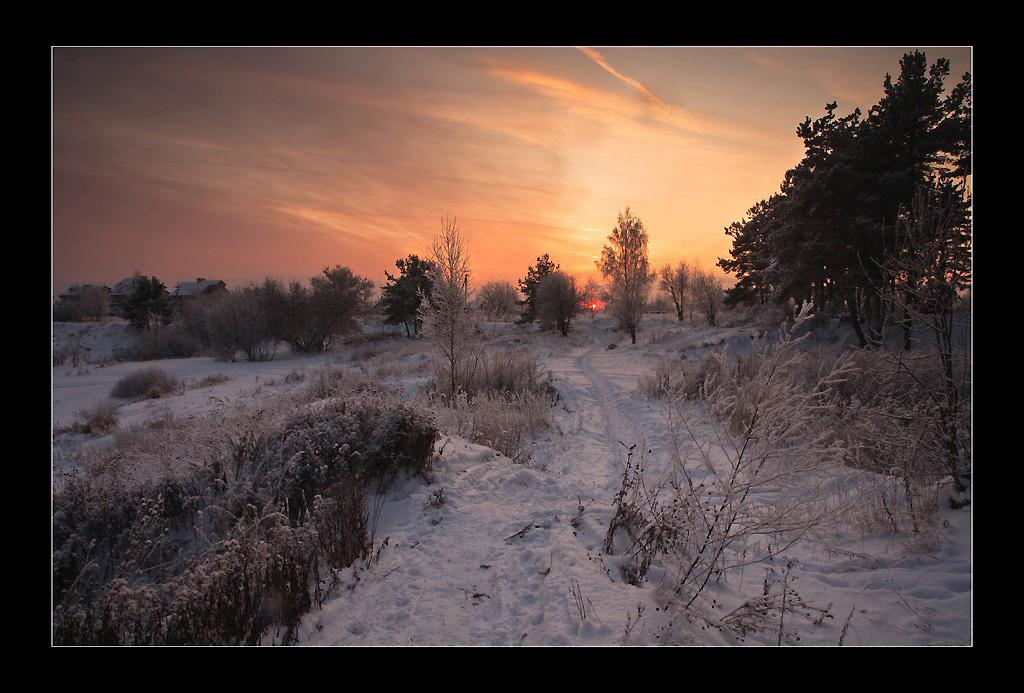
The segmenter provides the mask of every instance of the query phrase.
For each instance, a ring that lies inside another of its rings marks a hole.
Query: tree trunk
[[[847,303],[853,327],[860,343],[860,348],[866,348],[868,343],[865,337],[860,321],[855,298],[847,298]]]

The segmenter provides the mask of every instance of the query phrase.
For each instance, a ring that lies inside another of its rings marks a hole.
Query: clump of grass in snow
[[[649,399],[662,399],[693,398],[698,396],[709,372],[715,367],[716,361],[710,356],[702,361],[687,360],[663,361],[657,364],[653,373],[639,376],[638,391]]]
[[[436,419],[439,426],[453,434],[461,436],[475,443],[489,447],[518,462],[525,462],[527,458],[523,446],[527,439],[537,435],[550,426],[552,421],[551,404],[547,396],[528,393],[504,395],[486,393],[471,400],[463,393],[457,396],[453,406],[436,406]]]
[[[101,404],[93,408],[81,411],[79,415],[83,420],[72,425],[71,430],[77,433],[82,433],[97,437],[109,434],[115,430],[117,426],[116,408],[109,404]]]
[[[230,381],[230,377],[221,373],[217,373],[215,374],[207,375],[198,381],[197,387],[200,388],[210,387]]]
[[[305,400],[310,401],[332,398],[366,389],[368,381],[365,375],[357,369],[335,368],[324,367],[315,371],[309,379],[309,384],[305,392]]]
[[[550,426],[552,422],[552,401],[558,396],[548,377],[539,366],[536,353],[523,349],[484,354],[473,366],[471,376],[465,380],[466,389],[452,397],[438,396],[436,383],[442,381],[440,373],[435,373],[435,382],[427,401],[435,410],[439,426],[453,434],[464,437],[475,443],[487,446],[518,462],[526,462],[524,443]]]

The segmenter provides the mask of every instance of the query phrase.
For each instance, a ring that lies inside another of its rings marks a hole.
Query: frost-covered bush
[[[119,489],[73,477],[53,499],[53,584],[55,604],[63,604],[70,593],[76,598],[99,587],[120,573],[133,574],[144,570],[152,580],[149,572],[158,566],[173,573],[173,568],[165,563],[178,553],[167,541],[173,529],[187,526],[188,519],[184,514],[184,500],[192,494],[182,482],[166,482],[128,489]]]
[[[63,644],[256,644],[271,635],[271,628],[283,629],[279,641],[291,641],[300,616],[322,597],[322,571],[342,568],[369,554],[367,491],[372,482],[380,489],[400,473],[424,473],[430,468],[437,432],[429,418],[401,404],[369,394],[331,402],[316,413],[300,413],[280,422],[253,414],[244,419],[216,421],[194,444],[193,470],[176,479],[138,483],[132,486],[111,484],[105,475],[70,480],[53,498],[54,641]],[[161,430],[127,439],[137,452],[169,432]]]
[[[423,414],[406,406],[389,403],[380,397],[368,395],[334,401],[320,413],[300,415],[286,423],[282,429],[264,437],[252,452],[252,463],[267,469],[265,479],[270,485],[268,494],[288,503],[290,518],[299,520],[308,510],[312,500],[320,490],[352,477],[379,479],[386,483],[400,473],[423,474],[429,471],[436,434],[433,424]]]
[[[111,392],[111,396],[121,399],[146,398],[157,398],[177,390],[179,385],[178,381],[165,371],[157,368],[146,368],[133,371],[119,380]]]
[[[118,576],[97,587],[94,591],[59,604],[55,611],[55,644],[185,645],[198,644],[222,645],[259,644],[272,626],[285,629],[278,642],[291,642],[300,617],[313,605],[314,592],[306,587],[313,581],[316,533],[312,526],[290,527],[281,515],[273,513],[259,517],[242,517],[233,537],[223,542],[203,560],[194,561],[185,571],[161,581],[147,581]]]
[[[535,353],[527,349],[512,349],[479,354],[473,361],[471,372],[464,380],[464,387],[460,389],[454,400],[443,393],[447,375],[443,368],[436,368],[433,374],[433,379],[427,389],[433,393],[442,392],[442,399],[450,403],[458,401],[459,396],[467,397],[471,400],[481,395],[495,395],[509,397],[514,395],[541,394],[553,396],[555,391],[550,381],[550,375],[540,367]]]

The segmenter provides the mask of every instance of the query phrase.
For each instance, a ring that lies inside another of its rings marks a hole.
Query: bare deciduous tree
[[[233,359],[236,352],[243,351],[248,361],[266,361],[274,358],[278,341],[270,327],[267,309],[260,295],[260,289],[254,286],[249,286],[233,292],[217,301],[208,316],[213,343],[225,358]]]
[[[659,287],[669,295],[674,305],[679,322],[684,320],[684,308],[690,285],[691,269],[686,263],[680,262],[674,267],[668,264],[662,267],[659,274]]]
[[[421,301],[421,312],[425,332],[434,342],[440,352],[444,383],[449,403],[454,404],[457,394],[473,376],[480,357],[480,331],[471,310],[470,265],[467,245],[460,231],[457,219],[446,216],[442,219],[442,231],[433,241],[431,260],[436,264],[436,273],[429,300]]]
[[[705,315],[708,325],[712,327],[716,326],[716,319],[719,308],[722,302],[724,293],[718,277],[708,271],[696,269],[691,273],[691,299],[698,309]]]
[[[513,285],[507,281],[492,281],[483,285],[479,290],[479,305],[489,320],[503,320],[515,315],[519,300],[518,293]]]
[[[636,344],[636,335],[650,285],[656,275],[649,268],[647,252],[648,236],[642,221],[632,215],[628,207],[619,216],[617,225],[608,237],[610,244],[603,247],[601,259],[596,263],[602,274],[611,281],[612,310],[621,328],[629,333],[632,343]]]

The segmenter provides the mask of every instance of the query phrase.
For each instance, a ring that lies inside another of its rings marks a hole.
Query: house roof
[[[128,277],[119,281],[114,287],[111,293],[112,295],[123,296],[128,296],[134,292],[136,283],[139,279],[139,277]]]
[[[208,289],[225,283],[221,280],[212,280],[204,279],[193,282],[183,282],[178,284],[173,295],[178,296],[194,296],[199,295]]]

